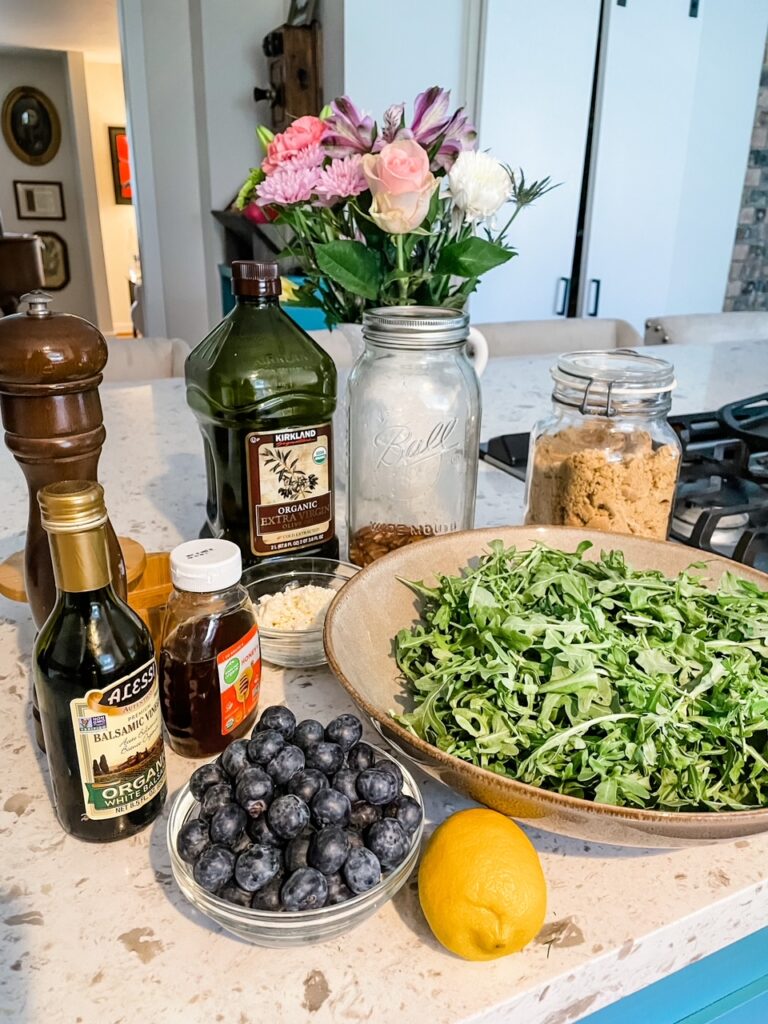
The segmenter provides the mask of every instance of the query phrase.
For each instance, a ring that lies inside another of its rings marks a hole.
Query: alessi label
[[[246,459],[248,472],[251,551],[258,556],[297,550],[321,543],[334,535],[332,428],[330,423],[250,434],[246,438]]]
[[[139,809],[159,792],[166,780],[166,774],[158,684],[155,661],[151,659],[138,669],[102,690],[90,690],[82,697],[70,702],[70,707],[84,800],[86,817],[96,820],[117,817]]]
[[[251,713],[257,705],[260,689],[261,669],[260,646],[258,627],[254,624],[250,631],[236,643],[217,655],[217,667],[221,699],[221,735],[227,735],[241,724]]]

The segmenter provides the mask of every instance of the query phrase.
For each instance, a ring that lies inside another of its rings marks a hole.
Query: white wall
[[[75,313],[95,322],[97,318],[84,225],[84,218],[69,97],[65,58],[62,54],[20,50],[12,53],[0,52],[0,100],[14,87],[25,84],[38,87],[50,97],[57,109],[62,125],[62,140],[57,155],[46,165],[31,166],[16,158],[4,142],[0,140],[0,205],[6,230],[13,232],[51,231],[60,235],[67,243],[71,283],[60,291],[54,292],[52,307],[57,311]],[[66,219],[62,221],[22,220],[17,219],[13,180],[34,181],[59,181],[63,187]]]
[[[259,155],[255,137],[257,122],[267,112],[252,102],[252,87],[266,82],[266,66],[261,50],[262,36],[285,21],[285,0],[216,0],[215,5],[208,0],[119,0],[123,57],[141,248],[147,335],[180,336],[194,345],[221,317],[217,265],[223,258],[222,236],[209,211],[227,206]]]
[[[379,5],[359,0],[347,0],[344,4],[344,38],[343,42],[344,90],[358,105],[379,119],[389,105],[404,101],[410,105],[417,94],[434,85],[450,89],[454,107],[463,104],[467,98],[465,39],[467,6],[479,16],[480,2],[474,0],[386,0],[384,15]]]
[[[111,330],[117,333],[131,331],[130,301],[128,275],[133,263],[133,256],[139,252],[134,209],[132,205],[119,204],[115,201],[108,130],[109,126],[125,126],[126,117],[121,64],[85,61],[85,74],[92,146],[104,258],[111,314]]]

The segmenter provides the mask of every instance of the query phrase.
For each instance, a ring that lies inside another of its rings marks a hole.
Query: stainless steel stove
[[[681,440],[683,456],[669,538],[701,550],[720,554],[768,572],[768,392],[713,412],[669,417],[669,421]],[[522,433],[496,437],[481,445],[481,458],[520,479],[525,480],[530,434]]]

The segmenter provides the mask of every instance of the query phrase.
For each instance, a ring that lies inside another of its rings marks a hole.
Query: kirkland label
[[[246,437],[246,454],[248,470],[251,551],[258,556],[298,550],[324,542],[334,536],[332,428],[330,423],[314,426],[251,434]]]
[[[90,690],[81,698],[71,701],[70,707],[87,818],[97,820],[117,817],[139,809],[160,791],[166,780],[161,714],[155,660],[151,659],[135,671],[112,684],[103,691]]]

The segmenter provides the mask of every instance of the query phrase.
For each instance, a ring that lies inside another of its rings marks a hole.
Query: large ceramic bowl
[[[551,831],[579,838],[633,846],[681,846],[744,837],[768,830],[768,809],[737,812],[669,812],[618,807],[563,795],[506,778],[451,756],[413,735],[392,720],[389,711],[411,710],[413,705],[392,653],[392,642],[399,629],[409,627],[419,620],[419,600],[396,577],[431,583],[437,573],[454,574],[486,550],[489,542],[498,538],[506,544],[525,548],[537,541],[571,552],[584,539],[594,540],[593,558],[602,550],[619,549],[625,553],[628,564],[637,569],[656,569],[672,576],[704,557],[709,565],[708,575],[716,581],[727,569],[768,589],[768,575],[717,556],[707,556],[681,545],[577,529],[554,527],[505,527],[462,532],[409,545],[377,561],[350,580],[335,599],[325,619],[325,643],[329,664],[349,693],[388,741],[429,773],[455,789],[488,806]]]

